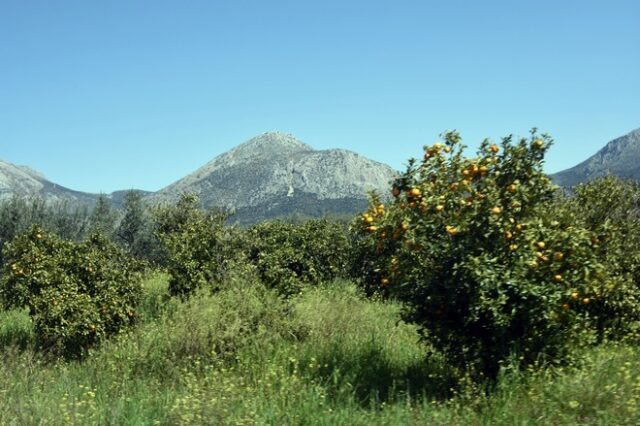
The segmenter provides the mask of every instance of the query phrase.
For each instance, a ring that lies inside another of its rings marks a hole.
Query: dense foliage
[[[264,222],[253,227],[248,231],[250,244],[249,259],[256,267],[260,278],[267,287],[278,289],[280,293],[288,295],[298,292],[305,286],[314,285],[348,275],[351,249],[346,226],[338,222],[321,219],[316,219],[297,224],[276,221]]]
[[[465,158],[458,133],[451,132],[444,135],[444,142],[426,147],[422,161],[412,161],[393,186],[394,203],[385,207],[373,198],[370,210],[357,220],[356,227],[369,254],[368,262],[372,269],[365,277],[365,284],[404,302],[408,309],[407,318],[421,326],[425,337],[458,365],[477,373],[495,377],[501,364],[515,356],[522,365],[564,361],[576,346],[595,338],[592,319],[611,306],[629,310],[635,309],[636,301],[622,278],[611,273],[601,256],[597,235],[580,225],[575,212],[554,202],[554,187],[542,170],[543,157],[551,142],[549,138],[532,133],[531,139],[513,142],[511,137],[505,138],[500,146],[484,141],[475,158]]]
[[[89,227],[90,210],[85,206],[71,206],[64,201],[47,203],[43,199],[36,197],[24,197],[14,196],[0,202],[0,250],[4,243],[9,241],[19,234],[26,231],[33,225],[38,225],[64,239],[77,240],[83,238]]]
[[[135,322],[137,305],[140,295],[140,278],[133,263],[115,245],[99,234],[95,234],[86,240],[78,243],[64,240],[35,226],[27,232],[18,236],[4,247],[5,263],[0,280],[0,298],[6,308],[28,308],[33,321],[39,346],[43,349],[66,356],[79,356],[104,337],[114,334]]]
[[[155,213],[156,227],[156,234],[167,251],[166,267],[170,275],[169,291],[171,295],[188,296],[201,287],[208,287],[212,290],[218,290],[235,268],[241,268],[245,262],[243,236],[237,228],[225,225],[226,215],[220,212],[208,211],[201,208],[198,196],[186,193],[176,204],[159,207]]]
[[[157,265],[163,263],[165,258],[165,254],[159,240],[154,233],[154,224],[152,216],[143,202],[141,194],[135,191],[128,191],[124,196],[120,222],[115,230],[115,241],[121,245],[129,255],[137,259],[147,261]]]
[[[608,297],[603,299],[599,310],[593,319],[596,323],[601,335],[605,337],[619,338],[631,335],[637,337],[640,326],[640,186],[637,181],[625,180],[611,176],[607,176],[576,187],[572,196],[562,200],[562,204],[576,213],[577,219],[594,234],[594,246],[598,253],[598,258],[607,265],[608,273],[617,278],[607,285]]]

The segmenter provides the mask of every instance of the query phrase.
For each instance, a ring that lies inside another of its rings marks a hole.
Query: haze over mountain
[[[321,216],[325,214],[352,214],[365,208],[367,204],[367,192],[373,190],[385,194],[396,172],[388,166],[368,159],[351,151],[341,149],[315,150],[289,134],[278,132],[266,132],[215,158],[191,174],[150,196],[151,201],[168,201],[177,199],[180,194],[187,192],[198,194],[205,206],[220,206],[236,212],[233,219],[245,223],[250,223],[266,218],[296,214],[307,216]]]
[[[569,188],[581,183],[610,174],[624,178],[632,178],[640,180],[640,127],[623,136],[617,138],[611,141],[594,155],[581,163],[573,167],[550,176],[557,185]]]

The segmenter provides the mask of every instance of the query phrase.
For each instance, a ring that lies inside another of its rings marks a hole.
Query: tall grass
[[[640,356],[635,346],[607,345],[586,352],[580,365],[571,368],[524,372],[504,370],[491,394],[466,386],[460,375],[446,367],[444,360],[421,343],[416,328],[400,321],[400,305],[388,302],[366,300],[350,282],[339,282],[306,291],[288,301],[254,283],[237,282],[217,294],[200,294],[184,302],[166,299],[166,277],[157,274],[146,281],[139,326],[103,344],[82,361],[49,360],[33,352],[31,324],[25,311],[0,312],[0,425],[60,424],[93,425],[257,424],[368,425],[429,424],[439,425],[532,424],[583,425],[639,424],[640,378]]]

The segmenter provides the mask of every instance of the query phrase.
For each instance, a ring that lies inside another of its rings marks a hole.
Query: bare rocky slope
[[[294,214],[313,216],[352,214],[365,208],[367,204],[367,193],[372,190],[381,193],[388,192],[389,184],[397,172],[388,166],[368,159],[351,151],[341,149],[315,150],[289,134],[278,132],[268,132],[256,137],[217,157],[193,173],[150,196],[149,200],[153,202],[173,201],[183,193],[197,193],[206,207],[219,206],[235,212],[233,219],[243,223],[252,223],[263,219]]]
[[[609,174],[624,178],[640,179],[640,127],[623,136],[617,138],[611,141],[603,148],[594,155],[583,162],[573,167],[550,176],[556,184],[566,188],[570,188],[578,184]]]
[[[56,184],[47,180],[42,174],[25,166],[15,165],[5,161],[0,160],[0,200],[12,197],[13,195],[26,196],[38,196],[48,201],[63,201],[86,203],[90,204],[95,202],[97,195],[72,190]]]

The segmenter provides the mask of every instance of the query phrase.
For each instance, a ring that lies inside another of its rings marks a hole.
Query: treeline
[[[97,232],[115,242],[134,258],[155,263],[161,262],[162,254],[157,250],[158,242],[153,232],[153,209],[145,204],[139,192],[131,190],[125,194],[121,208],[117,209],[113,207],[109,198],[100,194],[94,207],[83,204],[77,204],[64,200],[48,202],[39,197],[23,197],[15,195],[0,202],[0,252],[5,243],[36,225],[64,240],[80,241]]]

